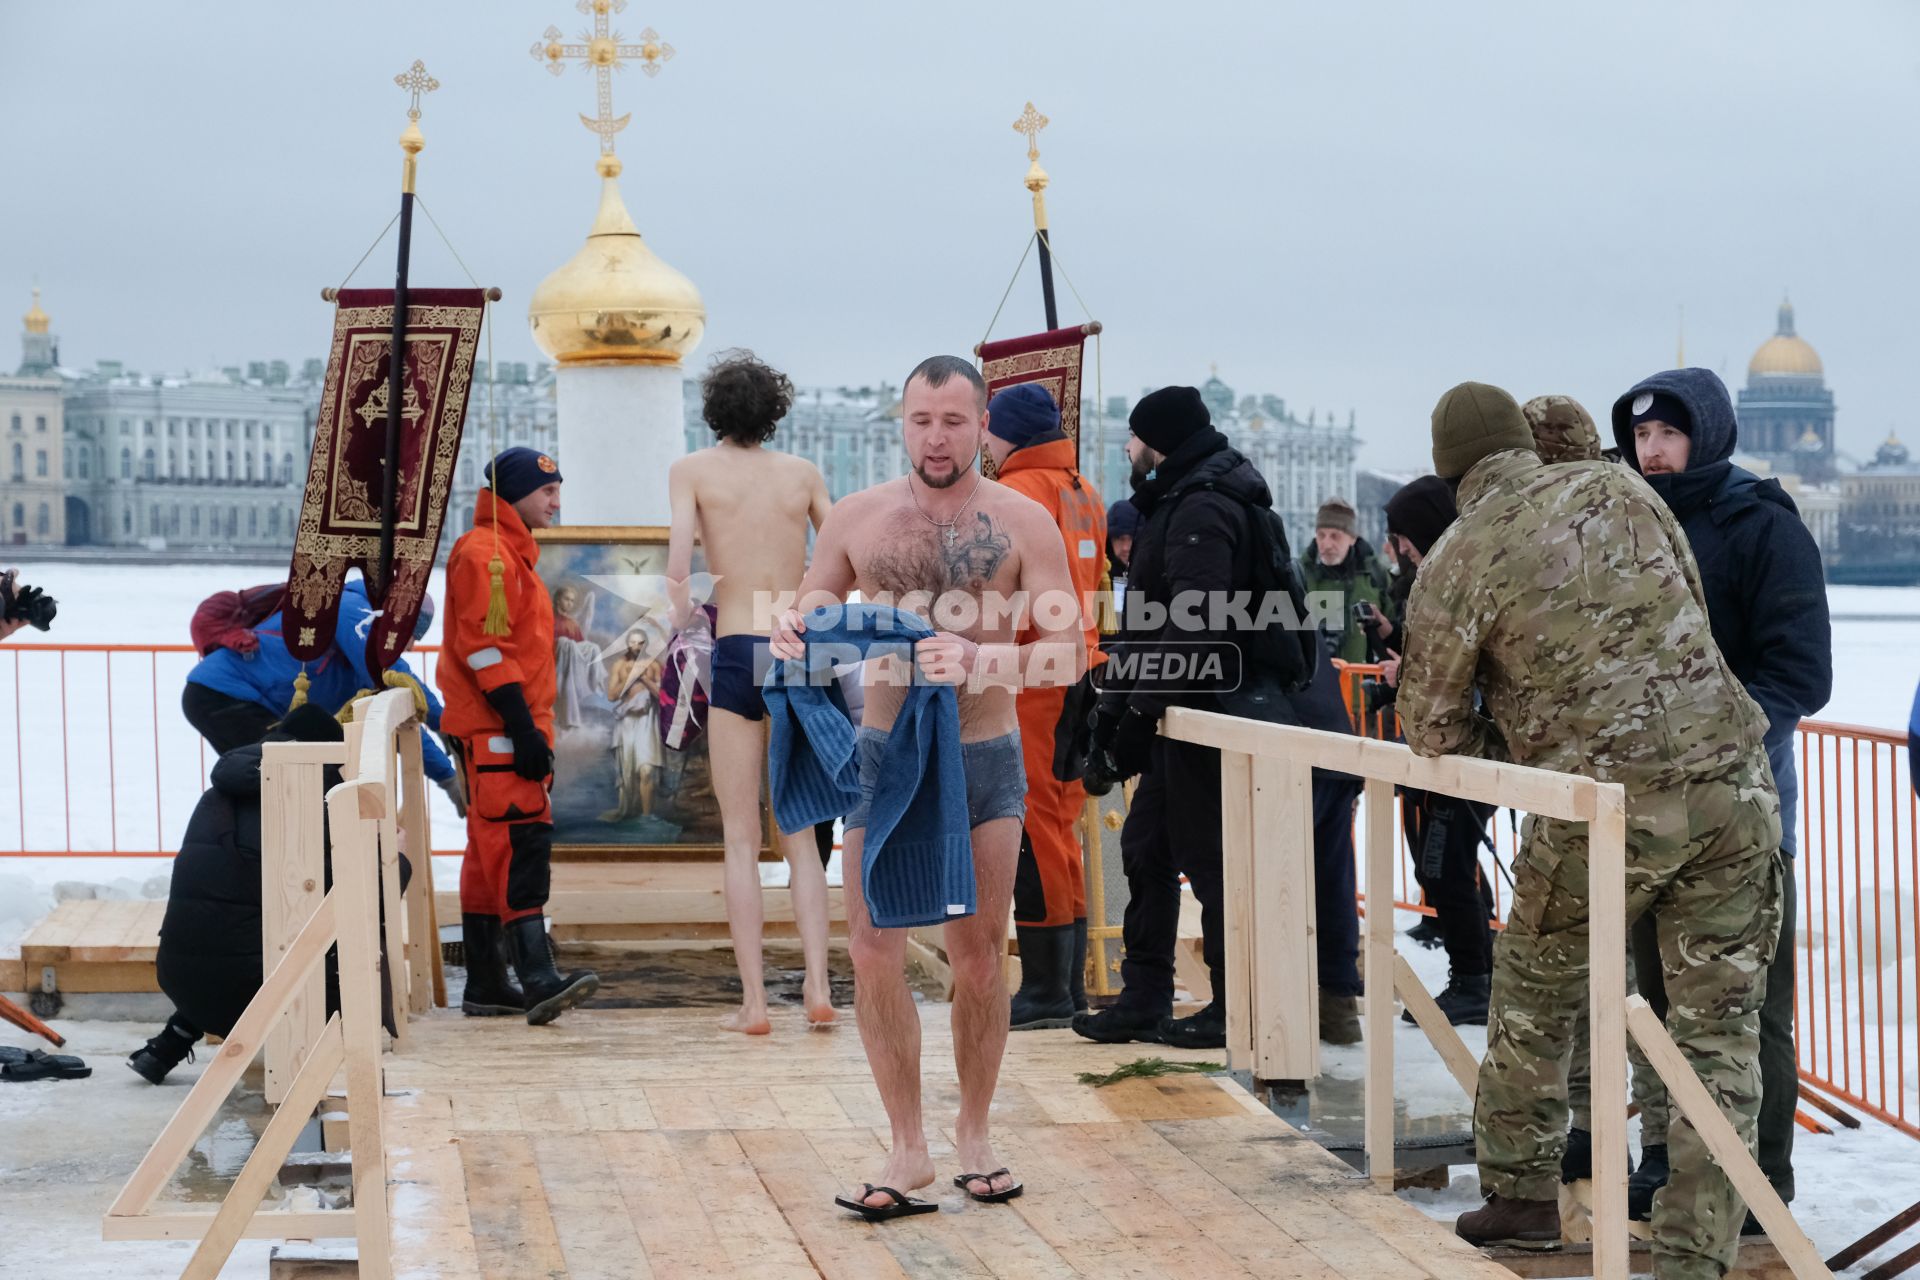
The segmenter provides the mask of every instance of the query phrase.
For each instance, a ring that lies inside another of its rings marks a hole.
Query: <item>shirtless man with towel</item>
[[[1043,506],[980,475],[978,461],[987,424],[987,388],[973,364],[957,357],[935,356],[915,367],[903,390],[903,442],[911,473],[840,500],[821,529],[796,607],[781,618],[770,647],[777,659],[805,656],[803,610],[843,602],[850,592],[924,617],[937,632],[915,646],[913,673],[888,660],[869,662],[859,754],[862,764],[877,758],[912,678],[956,685],[977,896],[977,913],[944,925],[944,941],[953,976],[952,1036],[961,1101],[955,1132],[959,1187],[976,1200],[1000,1202],[1018,1194],[1021,1186],[994,1155],[987,1120],[1009,1028],[1009,1000],[1002,968],[1024,806],[1025,780],[1013,694],[1024,685],[1071,685],[1086,664],[1078,604],[1058,530]],[[935,1210],[937,1205],[906,1194],[935,1181],[921,1109],[920,1022],[905,977],[906,930],[874,928],[860,889],[865,816],[857,809],[845,817],[845,895],[859,1032],[892,1128],[891,1155],[875,1180],[838,1201],[873,1220]],[[1038,635],[1024,646],[1015,639],[1030,619]]]

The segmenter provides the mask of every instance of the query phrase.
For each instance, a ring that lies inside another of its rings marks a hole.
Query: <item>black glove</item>
[[[1157,735],[1158,717],[1149,715],[1137,708],[1130,707],[1120,718],[1111,735],[1111,754],[1123,777],[1130,777],[1145,771],[1150,762],[1152,745]]]
[[[535,726],[520,683],[508,683],[486,693],[487,700],[502,720],[503,728],[513,744],[514,772],[526,780],[543,781],[553,772],[553,752],[545,737]]]

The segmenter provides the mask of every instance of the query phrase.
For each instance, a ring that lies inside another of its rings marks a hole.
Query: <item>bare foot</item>
[[[836,1020],[837,1014],[831,1002],[830,989],[824,982],[818,988],[809,980],[803,990],[803,1003],[810,1027],[821,1028],[831,1026]]]
[[[750,1035],[765,1035],[770,1033],[770,1025],[765,1008],[751,1009],[745,1006],[720,1020],[719,1026],[724,1030]]]
[[[956,1140],[955,1149],[963,1173],[970,1175],[963,1188],[971,1195],[998,1194],[1015,1186],[1017,1180],[1012,1174],[1003,1170],[1003,1164],[995,1155],[990,1144],[984,1138],[974,1141]]]
[[[904,1193],[909,1193],[929,1185],[934,1181],[934,1165],[927,1151],[922,1147],[912,1151],[894,1151],[878,1177],[871,1185],[877,1189],[863,1198],[856,1194],[848,1198],[863,1199],[864,1203],[877,1208],[886,1207],[893,1202],[891,1197],[876,1188],[889,1187]]]

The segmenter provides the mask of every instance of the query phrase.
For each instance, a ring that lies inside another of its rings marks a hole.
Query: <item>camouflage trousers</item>
[[[1780,920],[1778,803],[1764,756],[1758,752],[1723,772],[1656,791],[1628,792],[1626,897],[1628,921],[1658,906],[1660,955],[1669,999],[1667,1029],[1740,1136],[1752,1147],[1761,1090],[1757,1063],[1760,974],[1773,956]],[[1496,944],[1488,1048],[1478,1079],[1475,1131],[1482,1190],[1531,1201],[1556,1199],[1568,1117],[1566,1071],[1576,1019],[1586,1004],[1589,950],[1588,852],[1585,825],[1541,819],[1531,822],[1524,836],[1507,927]],[[1651,1227],[1659,1280],[1719,1280],[1735,1259],[1744,1206],[1690,1123],[1676,1112],[1669,1129],[1670,1183],[1656,1196]],[[1625,947],[1624,936],[1604,944]]]

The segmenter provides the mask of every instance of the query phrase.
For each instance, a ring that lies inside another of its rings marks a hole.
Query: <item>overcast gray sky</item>
[[[1205,379],[1211,362],[1232,386],[1359,419],[1364,462],[1399,470],[1424,467],[1428,412],[1441,390],[1466,377],[1579,396],[1598,415],[1636,378],[1673,362],[1677,308],[1685,305],[1687,355],[1738,385],[1787,288],[1838,398],[1840,449],[1866,456],[1891,427],[1914,443],[1920,340],[1920,6],[1903,0],[1398,1],[1391,3],[822,3],[635,0],[614,24],[631,38],[651,24],[678,50],[657,80],[629,68],[615,80],[626,201],[652,246],[703,290],[710,326],[694,367],[725,346],[750,345],[808,386],[894,381],[928,352],[966,352],[982,335],[1030,232],[1022,140],[1009,127],[1029,97],[1053,122],[1041,141],[1055,237],[1065,268],[1106,330],[1107,393]],[[113,357],[145,372],[322,355],[331,319],[317,291],[342,277],[395,208],[405,98],[390,78],[419,56],[443,86],[427,100],[421,194],[478,276],[505,289],[498,358],[536,360],[523,309],[534,285],[577,250],[596,206],[591,75],[549,76],[527,53],[549,23],[571,36],[589,22],[566,0],[332,0],[318,4],[0,1],[0,317],[18,316],[38,280],[69,365]],[[416,230],[415,283],[462,282],[424,219]],[[1031,263],[996,333],[1041,327]],[[381,248],[357,279],[390,282],[391,248]]]

